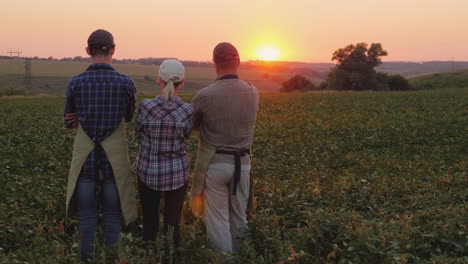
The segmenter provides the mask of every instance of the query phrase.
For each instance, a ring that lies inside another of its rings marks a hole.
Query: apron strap
[[[233,155],[234,157],[235,166],[233,178],[232,195],[236,195],[237,187],[238,184],[240,180],[241,164],[241,157],[246,156],[244,155],[250,154],[250,150],[246,149],[247,150],[233,151],[216,150],[216,153],[219,154]]]

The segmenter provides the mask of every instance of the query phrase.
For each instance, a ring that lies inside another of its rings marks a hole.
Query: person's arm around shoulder
[[[200,128],[201,123],[203,118],[202,103],[203,99],[203,95],[199,91],[192,100],[193,113],[192,116],[192,129],[198,131]]]
[[[133,117],[136,106],[136,89],[133,80],[130,78],[129,77],[128,89],[127,93],[128,91],[129,101],[126,109],[125,118],[125,122],[131,122],[131,121]]]
[[[134,134],[136,139],[140,140],[142,139],[144,131],[144,125],[148,110],[147,109],[147,100],[143,100],[140,104],[139,109],[138,107],[138,112],[134,127]]]
[[[187,141],[190,138],[193,127],[193,116],[194,110],[192,105],[190,104],[186,104],[185,107],[187,114],[188,125],[184,130],[184,137]]]

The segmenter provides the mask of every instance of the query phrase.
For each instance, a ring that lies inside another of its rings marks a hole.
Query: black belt
[[[250,150],[249,149],[245,149],[245,150],[234,151],[216,150],[216,154],[220,154],[233,155],[235,159],[235,166],[233,178],[233,195],[236,195],[237,186],[239,181],[240,181],[240,177],[241,163],[240,158],[248,154],[250,154]]]

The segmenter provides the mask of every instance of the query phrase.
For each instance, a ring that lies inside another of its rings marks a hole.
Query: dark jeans
[[[85,261],[94,259],[95,245],[95,234],[97,229],[98,215],[97,207],[98,203],[96,196],[96,188],[100,186],[100,196],[103,209],[103,224],[105,245],[108,247],[115,245],[119,239],[121,223],[121,212],[119,195],[113,174],[104,173],[104,179],[101,181],[97,180],[97,175],[93,177],[81,175],[78,180],[76,187],[76,193],[78,205],[80,241],[80,251],[81,259]]]
[[[143,239],[148,242],[155,241],[159,228],[159,212],[161,196],[164,196],[164,200],[165,204],[164,209],[164,233],[166,233],[169,225],[174,227],[173,237],[174,245],[177,248],[180,242],[180,230],[179,223],[181,218],[182,208],[187,187],[187,183],[178,189],[169,191],[156,191],[149,188],[138,178],[138,182],[141,204],[142,202],[143,220]]]

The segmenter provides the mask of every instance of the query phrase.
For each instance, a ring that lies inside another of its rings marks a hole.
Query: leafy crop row
[[[222,256],[210,249],[203,231],[203,224],[192,216],[186,205],[182,227],[183,247],[180,252],[183,263],[218,263],[223,259],[237,263],[466,263],[467,259],[467,163],[468,91],[461,89],[447,89],[436,91],[378,93],[268,94],[262,95],[256,130],[254,150],[255,201],[250,220],[251,233],[239,255]],[[63,128],[62,117],[63,98],[26,98],[22,99],[0,99],[0,263],[78,263],[78,235],[64,219],[66,180],[71,154],[74,132]],[[123,231],[118,263],[148,263],[154,259],[145,258],[141,249],[141,219],[137,225]],[[132,161],[139,149],[129,124],[128,128],[130,155]],[[194,134],[189,147],[190,157],[194,160],[198,135]],[[106,253],[100,245],[97,254],[98,262],[106,260]],[[154,258],[165,255],[163,251]]]

